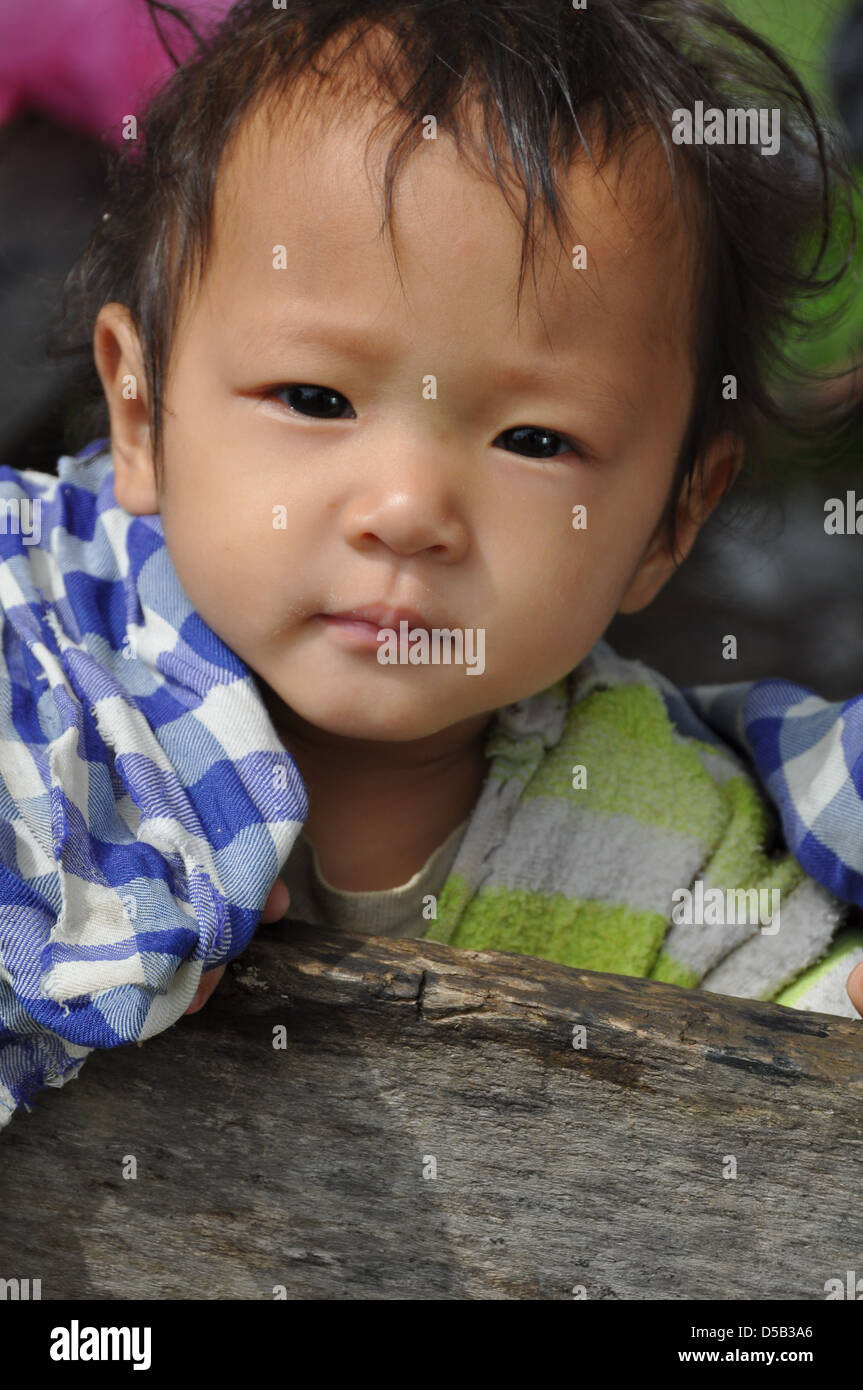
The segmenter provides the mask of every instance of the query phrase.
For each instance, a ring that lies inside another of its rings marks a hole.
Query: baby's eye
[[[577,452],[576,446],[568,439],[550,430],[541,427],[523,426],[505,431],[498,439],[512,439],[512,451],[536,458],[549,458],[558,456],[562,452]],[[558,446],[564,446],[562,451]]]
[[[346,407],[350,413],[346,418],[356,418],[355,413],[346,398],[341,393],[330,388],[314,385],[299,384],[281,386],[273,390],[270,395],[281,400],[292,409],[315,418],[339,418]]]

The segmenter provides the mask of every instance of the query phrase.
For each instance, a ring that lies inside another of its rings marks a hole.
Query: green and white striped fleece
[[[855,962],[863,958],[863,933],[840,929],[848,907],[808,876],[788,853],[770,851],[777,823],[741,760],[694,718],[677,717],[685,703],[673,684],[639,662],[621,659],[602,641],[578,668],[543,692],[499,710],[487,736],[488,774],[424,938],[465,949],[513,951],[583,969],[634,976],[858,1018],[843,985]],[[677,891],[707,894],[711,890],[764,890],[763,905],[779,903],[779,930],[761,930],[769,917],[753,909],[722,912],[722,924],[689,924],[671,919]],[[586,785],[573,786],[577,767],[586,769]]]

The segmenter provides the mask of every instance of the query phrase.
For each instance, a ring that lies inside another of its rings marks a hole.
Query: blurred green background
[[[831,39],[850,8],[847,0],[726,0],[728,9],[774,44],[793,65],[825,114],[835,123],[841,124],[830,90],[827,69],[827,56]],[[795,360],[810,368],[825,369],[842,365],[859,355],[863,341],[863,237],[862,233],[846,288],[825,296],[819,315],[846,301],[856,278],[856,295],[842,321],[822,337],[807,335],[789,347]],[[863,195],[858,188],[854,206],[863,227]]]
[[[622,655],[639,658],[681,684],[719,684],[771,676],[795,680],[833,700],[863,691],[863,536],[824,534],[824,500],[853,488],[863,496],[863,407],[859,407],[843,444],[818,456],[797,447],[775,429],[766,434],[755,482],[743,481],[702,531],[691,556],[647,610],[614,620],[606,636]],[[852,0],[728,0],[726,8],[776,46],[801,76],[821,112],[841,129],[827,64],[834,35],[853,10]],[[863,360],[863,247],[859,245],[847,275],[832,294],[824,296],[818,309],[801,309],[813,330],[786,344],[791,360],[813,371],[836,372]],[[831,270],[847,248],[847,229],[840,228],[832,250]],[[738,659],[726,662],[720,655],[725,635],[737,637]],[[854,201],[859,237],[863,243],[863,195],[858,187]],[[842,319],[824,333],[823,316],[843,307]],[[857,89],[863,98],[863,65],[858,52]],[[863,169],[854,168],[859,184]]]

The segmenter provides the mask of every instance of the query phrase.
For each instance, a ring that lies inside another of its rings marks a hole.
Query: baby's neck
[[[377,891],[400,886],[414,875],[474,808],[488,769],[483,749],[492,714],[486,712],[422,740],[400,743],[349,739],[328,733],[302,719],[259,679],[258,684],[276,729],[297,766],[309,795],[309,814],[303,830],[316,849],[322,874],[333,887],[346,891]]]

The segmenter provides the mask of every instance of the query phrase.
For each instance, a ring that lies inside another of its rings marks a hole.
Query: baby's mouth
[[[410,636],[418,632],[431,634],[431,626],[422,615],[409,608],[398,608],[387,604],[375,603],[336,613],[322,613],[317,615],[322,625],[328,627],[338,639],[355,649],[364,650],[379,649],[386,633],[395,633],[397,637],[401,636],[405,628]]]
[[[319,615],[328,621],[339,623],[373,628],[376,633],[386,629],[400,631],[402,622],[406,622],[410,632],[418,630],[427,632],[431,631],[432,624],[416,611],[409,608],[394,607],[387,604],[377,603],[335,613],[326,613]]]
[[[383,628],[377,623],[338,614],[333,615],[321,614],[317,616],[320,622],[331,630],[337,637],[355,647],[371,650],[379,648]]]

